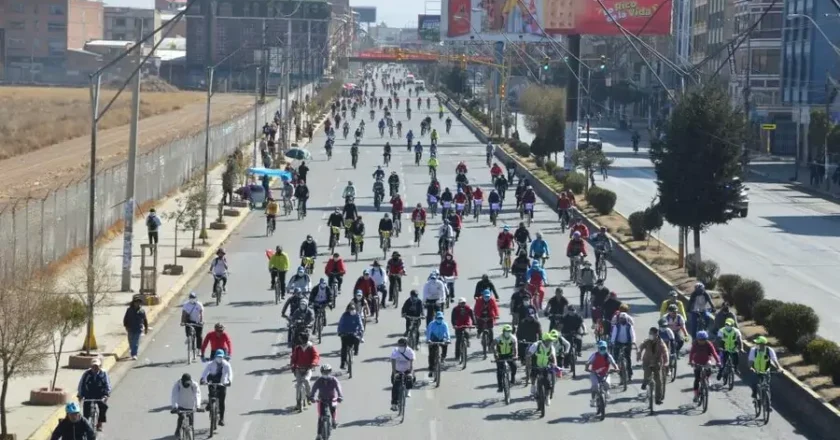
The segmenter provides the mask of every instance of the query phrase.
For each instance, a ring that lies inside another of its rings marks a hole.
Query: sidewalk
[[[826,181],[821,179],[812,181],[812,170],[807,164],[799,164],[798,174],[795,180],[796,164],[793,158],[783,158],[772,156],[754,156],[750,161],[748,168],[749,173],[753,175],[749,180],[756,181],[764,180],[790,184],[794,189],[814,195],[840,201],[840,185],[832,181],[826,190]],[[834,163],[829,169],[829,178],[833,175],[837,167]],[[822,171],[824,166],[821,162],[814,164],[815,170]]]
[[[172,197],[158,202],[155,208],[162,221],[162,225],[159,230],[157,295],[160,299],[160,305],[145,307],[150,327],[168,307],[195,275],[206,269],[215,251],[247,216],[247,209],[241,210],[238,217],[226,217],[227,228],[223,230],[211,230],[208,226],[218,218],[217,206],[209,206],[207,210],[208,237],[206,246],[202,246],[200,238],[196,240],[196,247],[205,250],[201,258],[178,258],[178,264],[183,266],[183,274],[179,276],[162,275],[163,265],[173,263],[174,252],[190,246],[191,232],[179,231],[177,249],[174,241],[175,221],[164,219],[165,215],[178,209],[177,198],[184,193],[178,193]],[[99,247],[112,275],[113,286],[104,303],[96,310],[95,333],[104,369],[111,370],[117,362],[134,362],[127,359],[128,345],[122,324],[124,313],[134,293],[130,292],[119,292],[122,267],[123,234],[119,235]],[[7,399],[9,431],[17,435],[18,439],[48,439],[59,418],[64,416],[63,405],[59,407],[27,405],[30,390],[48,386],[52,378],[53,361],[51,357],[44,363],[44,370],[10,381]],[[77,384],[83,370],[74,370],[67,368],[69,355],[80,353],[85,334],[83,330],[68,337],[65,345],[66,351],[62,356],[56,386],[67,391],[71,400],[75,400]],[[145,218],[139,218],[134,225],[135,237],[133,248],[131,290],[139,293],[140,285],[141,245],[147,243]],[[84,266],[86,258],[82,257],[60,275],[58,281],[60,285],[84,279]],[[208,179],[213,202],[221,199],[221,176],[225,166],[223,162],[211,170]],[[207,302],[210,298],[208,292],[200,292],[200,300]],[[244,149],[246,156],[252,151],[250,145]],[[147,265],[152,263],[147,254]],[[142,360],[142,351],[138,354]]]

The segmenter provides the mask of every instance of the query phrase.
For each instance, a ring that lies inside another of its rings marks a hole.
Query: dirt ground
[[[86,177],[89,171],[90,135],[84,135],[11,157],[0,161],[0,205],[10,198],[33,197],[41,196],[50,190]],[[185,102],[177,103],[170,98],[160,100],[159,109],[169,105],[170,111],[162,114],[150,115],[140,121],[138,129],[138,152],[143,153],[174,139],[201,132],[205,122],[205,101],[192,98],[192,94],[180,95],[184,92],[176,92],[181,96],[190,96]],[[127,120],[120,125],[118,118],[108,129],[99,129],[97,139],[97,166],[104,169],[125,159],[128,150],[129,126]],[[211,124],[217,124],[233,118],[253,108],[253,96],[233,94],[218,94],[212,99]],[[83,116],[72,123],[80,126],[86,134],[89,129],[89,106]],[[9,110],[9,104],[0,91],[0,112]],[[19,87],[0,90],[21,90]],[[166,94],[147,93],[149,96]],[[77,89],[85,93],[86,89]],[[108,95],[107,90],[102,96]]]

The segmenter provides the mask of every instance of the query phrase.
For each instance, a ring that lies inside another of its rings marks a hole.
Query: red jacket
[[[462,221],[461,216],[456,214],[457,215],[450,216],[449,221],[450,219],[450,225],[451,225],[453,229],[460,229],[462,225]]]
[[[467,166],[464,164],[458,164],[456,167],[456,174],[461,173],[466,174],[467,172]]]
[[[392,208],[392,212],[400,212],[398,213],[402,213],[404,208],[402,199],[399,197],[395,197],[391,199]]]
[[[425,209],[417,209],[415,208],[412,213],[412,217],[411,217],[413,222],[420,221],[425,221],[426,219],[426,213]]]
[[[509,232],[502,232],[498,235],[497,242],[497,248],[502,249],[511,248],[514,240],[514,235]]]
[[[582,223],[578,223],[578,224],[572,227],[570,233],[570,238],[574,233],[575,232],[579,232],[580,234],[582,239],[588,239],[589,237],[589,231],[587,227]]]
[[[459,305],[452,309],[451,317],[452,323],[454,328],[474,325],[473,318],[474,314],[471,308],[467,304],[462,307]]]
[[[226,353],[229,357],[232,353],[232,344],[229,335],[224,331],[220,336],[214,330],[205,335],[201,348],[202,356],[208,345],[210,344],[211,354],[215,353],[216,350],[221,349],[225,350]]]
[[[483,296],[480,296],[476,301],[474,310],[476,315],[479,319],[487,314],[487,316],[493,318],[493,322],[495,323],[499,316],[499,309],[497,304],[495,300],[491,295],[490,301],[485,301]]]
[[[337,272],[342,275],[346,273],[346,267],[342,258],[337,261],[333,260],[334,259],[329,259],[326,264],[325,270],[325,274],[328,276],[332,274],[333,272]]]
[[[483,200],[483,194],[480,188],[476,187],[476,188],[473,192],[473,199],[476,200]]]
[[[535,193],[532,189],[531,191],[527,191],[523,193],[522,198],[522,202],[525,203],[529,203],[533,204],[536,203],[536,195]]]
[[[503,170],[496,164],[490,169],[491,176],[498,176],[502,174]]]
[[[445,277],[449,277],[458,276],[458,271],[457,264],[454,259],[450,261],[445,260],[440,263],[439,270],[440,275]]]
[[[695,341],[692,345],[689,355],[689,363],[697,365],[706,365],[714,358],[716,365],[720,365],[720,360],[714,344],[709,341],[702,343]]]
[[[558,198],[557,208],[560,210],[563,210],[571,208],[572,204],[571,200],[567,198],[561,198]]]
[[[454,199],[455,203],[459,203],[463,204],[466,203],[467,199],[467,197],[465,193],[457,193],[454,197]]]
[[[567,245],[566,254],[569,257],[578,253],[586,258],[587,254],[585,244],[582,239],[578,241],[574,240],[570,240]]]
[[[387,273],[390,275],[405,274],[404,262],[400,259],[394,260],[393,258],[388,260],[387,265]]]
[[[365,297],[376,293],[376,286],[372,276],[366,279],[362,276],[356,282],[353,291],[361,290]]]
[[[296,346],[292,351],[290,364],[293,369],[299,367],[304,368],[310,368],[320,364],[320,355],[316,347],[310,342],[305,347],[301,346]]]

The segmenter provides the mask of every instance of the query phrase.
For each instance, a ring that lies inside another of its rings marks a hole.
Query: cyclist
[[[355,198],[357,193],[352,181],[348,181],[347,185],[344,189],[341,196],[345,199],[345,203],[350,203]]]
[[[585,259],[587,255],[585,243],[580,232],[574,231],[572,234],[572,239],[568,242],[566,250],[566,254],[569,259],[571,265],[571,259],[575,257],[580,256]],[[533,250],[533,244],[532,247]]]
[[[540,261],[543,259],[548,259],[550,256],[550,250],[547,241],[544,240],[541,232],[537,232],[535,235],[535,239],[531,242],[529,253],[530,258]]]
[[[271,278],[271,285],[270,289],[274,290],[278,282],[281,289],[281,299],[285,299],[286,289],[286,273],[288,272],[290,264],[290,259],[281,246],[277,246],[274,253],[269,260],[269,267]]]
[[[435,128],[431,130],[431,136],[430,134],[431,140],[434,144],[435,143],[438,141],[438,134]],[[427,126],[430,126],[428,123]]]
[[[406,378],[405,385],[407,389],[407,397],[411,397],[411,391],[415,379],[413,374],[415,357],[415,352],[408,345],[408,340],[404,337],[398,340],[397,345],[392,351],[390,356],[391,364],[391,382],[392,386],[391,399],[391,411],[398,411],[398,387],[395,386],[395,381],[397,374],[403,374]]]
[[[421,318],[424,310],[424,303],[419,299],[417,290],[411,290],[408,298],[403,304],[401,310],[401,315],[405,320],[405,336],[408,336],[408,332],[410,327],[410,322],[408,318]]]
[[[579,355],[582,350],[582,335],[586,334],[586,332],[583,318],[578,314],[576,308],[570,304],[566,309],[564,314],[560,320],[559,328],[560,334],[563,338],[572,343],[576,353]],[[567,357],[564,363],[564,367],[568,367],[570,359]]]
[[[435,155],[431,155],[427,163],[429,169],[429,173],[433,176],[436,176],[437,171],[436,171],[439,164],[439,162]]]
[[[456,166],[456,174],[467,174],[468,171],[467,166],[464,161],[460,161]]]
[[[497,250],[499,257],[499,264],[501,265],[503,261],[504,255],[505,250],[513,250],[513,245],[515,238],[514,234],[511,234],[509,226],[505,225],[502,229],[497,238]],[[491,192],[491,197],[493,194]]]
[[[366,229],[364,223],[362,216],[357,216],[350,226],[350,233],[353,238],[351,241],[351,253],[362,253],[364,248],[364,238]],[[360,238],[358,245],[359,249],[356,251],[356,237]]]
[[[403,126],[401,121],[396,122],[397,136],[400,137],[402,136],[402,128]]]
[[[518,298],[517,302],[522,304],[514,304],[512,306],[512,311],[517,310],[519,318],[518,326],[516,326],[516,340],[528,342],[528,344],[521,342],[519,347],[520,361],[524,364],[526,355],[530,344],[540,339],[543,332],[542,326],[535,310],[530,305],[527,292],[524,292],[525,298],[525,302]],[[523,295],[522,290],[516,293]],[[515,300],[512,297],[511,302]],[[516,309],[513,308],[516,305]]]
[[[450,329],[444,319],[444,315],[442,311],[437,311],[434,316],[434,320],[428,325],[425,334],[427,342],[444,342],[448,344],[450,341]],[[447,358],[448,345],[436,346],[438,345],[429,346],[428,363],[428,376],[433,378],[438,353],[438,349],[442,349],[440,357],[441,361]]]
[[[387,180],[389,185],[391,196],[399,192],[399,188],[400,182],[399,177],[396,171],[392,171]]]
[[[633,375],[631,354],[633,347],[636,343],[636,337],[634,324],[626,312],[620,312],[617,321],[612,327],[610,335],[610,346],[613,347],[613,354],[615,358],[620,358],[619,350],[623,350],[623,355],[625,356],[628,366],[628,379],[631,380]]]
[[[198,348],[201,345],[202,339],[204,312],[204,307],[202,303],[197,300],[197,296],[195,292],[190,292],[188,301],[182,305],[181,324],[185,326],[185,332],[187,337],[190,337],[190,328],[185,325],[190,323],[193,328],[195,343],[194,347],[196,356],[198,353]]]
[[[476,317],[480,318],[476,322],[477,330],[478,334],[486,330],[490,331],[490,339],[494,339],[494,335],[493,328],[500,315],[499,312],[499,307],[490,290],[486,289],[476,301],[473,309]]]
[[[665,391],[663,373],[669,361],[669,351],[665,342],[661,339],[658,327],[650,327],[648,337],[639,347],[637,353],[637,361],[642,363],[644,379],[641,386],[642,390],[645,390],[652,374],[655,387],[655,400],[657,405],[661,405],[664,399],[664,395]]]
[[[344,225],[341,207],[336,206],[333,213],[331,213],[327,221],[327,226],[331,228],[333,227],[342,228],[344,227]]]
[[[306,272],[304,267],[300,266],[297,270],[297,273],[290,278],[287,287],[287,289],[291,291],[295,289],[299,289],[307,292],[311,289],[311,281],[310,277]]]
[[[694,332],[707,329],[715,311],[711,296],[706,290],[703,283],[697,282],[691,295],[688,301],[687,307],[690,312],[688,316],[689,322],[689,331]]]
[[[703,367],[707,365],[713,360],[719,368],[721,361],[713,343],[708,340],[708,333],[705,331],[699,331],[692,345],[689,355],[689,365],[694,366],[694,382],[693,386],[694,396],[694,403],[699,402],[699,387],[701,379],[701,374]]]
[[[596,233],[591,237],[590,242],[595,251],[595,266],[598,267],[600,260],[608,255],[612,250],[612,245],[607,233],[607,227],[601,226],[598,233]]]
[[[477,219],[477,217],[480,211],[484,195],[480,187],[476,185],[472,193],[472,198],[474,207],[474,211]]]
[[[503,174],[503,170],[502,169],[497,163],[493,163],[493,164],[490,169],[491,179],[495,187],[495,184],[496,180]]]
[[[500,195],[496,189],[492,189],[488,196],[488,206],[490,209],[489,215],[492,216],[494,215],[494,205],[498,206],[495,210],[496,215],[501,207],[502,199]]]
[[[295,189],[294,193],[294,197],[298,199],[299,204],[299,208],[302,212],[304,217],[306,216],[306,206],[308,199],[310,196],[310,192],[305,182],[301,181]]]
[[[292,328],[296,327],[296,339],[293,344],[299,344],[300,338],[308,337],[308,333],[314,323],[314,313],[309,304],[307,296],[302,296],[298,303],[298,308],[292,311],[289,319],[290,323],[289,328],[289,341],[292,341],[291,334]]]
[[[492,281],[490,280],[489,275],[485,273],[481,277],[477,282],[475,286],[474,293],[474,299],[478,299],[482,295],[485,290],[490,290],[494,297],[498,302],[499,296],[496,288]]]
[[[452,120],[451,117],[448,116],[445,121],[446,126],[446,130],[447,134],[450,132],[452,124]]]
[[[452,229],[455,234],[454,241],[458,241],[460,237],[460,233],[462,228],[462,217],[454,210],[449,210],[447,219]],[[454,242],[452,244],[454,247]]]
[[[293,185],[292,185],[290,181],[284,180],[283,185],[281,192],[281,196],[285,204],[287,203],[291,205],[294,194],[295,189]]]
[[[327,307],[333,309],[334,297],[335,293],[330,291],[330,289],[325,278],[320,278],[319,283],[312,288],[309,297],[309,301],[313,306],[314,311],[323,310]]]
[[[332,375],[332,367],[328,364],[321,365],[321,376],[316,379],[311,387],[311,393],[309,397],[310,402],[315,400],[317,395],[321,402],[328,402],[331,415],[331,420],[333,429],[337,428],[337,419],[336,402],[342,402],[344,397],[340,383],[338,379]],[[324,409],[320,404],[318,417]]]
[[[370,269],[364,269],[362,275],[357,279],[353,290],[357,292],[361,291],[363,295],[373,314],[375,311],[375,307],[379,304],[374,300],[377,290],[376,282],[371,276]]]
[[[525,250],[522,250],[516,257],[512,262],[511,267],[511,272],[515,278],[515,285],[520,285],[524,283],[526,271],[530,268],[531,263],[529,259]]]
[[[492,143],[488,141],[488,142],[485,149],[486,151],[486,161],[489,162],[492,155],[493,155],[494,151],[494,147]]]
[[[232,343],[229,335],[225,331],[224,325],[220,323],[216,323],[213,332],[208,332],[205,336],[201,348],[200,356],[203,362],[206,360],[204,354],[209,344],[210,352],[214,353],[220,349],[224,351],[228,356],[232,355]]]
[[[320,355],[318,350],[310,340],[308,333],[304,333],[298,336],[298,342],[293,349],[290,358],[290,367],[295,376],[296,380],[302,381],[306,391],[308,397],[312,389],[310,383],[313,370],[320,364]]]
[[[427,201],[430,197],[434,197],[435,199],[439,199],[441,194],[441,190],[439,181],[434,177],[427,188]]]
[[[103,424],[107,421],[106,416],[108,407],[105,403],[108,399],[112,390],[110,379],[108,374],[101,367],[101,359],[95,358],[92,362],[90,368],[83,373],[79,382],[77,392],[77,398],[82,404],[83,415],[86,419],[90,419],[93,404],[98,407],[99,417],[95,428],[97,432],[101,432]]]
[[[433,270],[423,287],[423,299],[427,312],[426,318],[427,326],[431,322],[435,312],[440,310],[442,303],[447,296],[447,286],[439,277],[439,273],[435,270]]]
[[[370,268],[369,267],[369,271],[376,287],[376,291],[382,295],[382,302],[384,305],[388,290],[388,278],[385,271],[381,266],[378,259],[374,259]],[[369,298],[373,301],[376,297]]]
[[[535,192],[531,186],[527,185],[522,193],[520,203],[522,207],[520,211],[520,218],[523,218],[525,214],[525,205],[531,204],[532,205],[536,204],[536,196]],[[533,216],[533,210],[532,213]]]
[[[570,227],[570,237],[574,237],[574,233],[577,232],[581,238],[585,240],[589,238],[589,231],[585,224],[583,224],[581,217],[575,217],[572,219],[572,223]]]
[[[685,320],[684,316],[678,313],[678,308],[675,304],[671,304],[668,308],[667,313],[663,318],[675,337],[675,348],[678,353],[682,349],[684,341],[687,341],[688,337],[688,332],[686,328]],[[679,337],[681,333],[683,337]]]
[[[590,372],[591,392],[591,399],[590,406],[594,407],[596,402],[596,397],[599,390],[599,377],[605,380],[607,391],[610,387],[609,372],[614,371],[618,369],[616,362],[612,355],[608,353],[608,345],[606,341],[599,341],[597,345],[597,351],[590,356],[585,366],[585,371]]]
[[[752,400],[757,398],[758,375],[766,374],[770,368],[777,370],[781,369],[776,353],[771,347],[767,346],[767,339],[763,336],[759,336],[754,341],[756,345],[750,349],[748,359],[751,375],[750,385],[752,392]]]
[[[452,251],[452,247],[454,246],[455,232],[448,219],[445,218],[438,231],[439,235],[438,248],[447,252],[448,253]]]
[[[171,412],[178,413],[175,435],[176,439],[180,439],[180,428],[183,421],[184,414],[179,413],[179,409],[190,410],[194,412],[198,411],[201,403],[201,394],[199,385],[192,379],[190,374],[184,373],[181,377],[173,386],[171,393]],[[192,426],[194,422],[193,414],[186,414],[189,418],[189,424]],[[67,437],[68,440],[78,438],[76,437]]]
[[[525,280],[528,285],[528,289],[531,293],[532,296],[536,296],[536,303],[539,309],[542,309],[545,291],[544,292],[544,287],[548,285],[547,274],[545,270],[540,264],[539,260],[534,259],[531,263],[531,266],[525,274]]]
[[[327,263],[325,269],[325,273],[328,277],[328,282],[332,285],[334,281],[337,283],[338,290],[337,292],[333,292],[336,296],[340,294],[341,287],[343,282],[343,277],[346,272],[346,267],[344,262],[338,253],[334,253],[331,258]]]
[[[61,420],[52,433],[51,440],[94,440],[97,436],[93,428],[87,420],[83,418],[78,406],[75,402],[70,402],[65,405],[65,409],[67,416]]]
[[[385,173],[383,169],[382,171],[382,166],[377,166],[377,168],[372,175],[375,181],[379,181],[383,179],[384,179]],[[390,148],[390,146],[387,147]]]
[[[212,260],[210,272],[214,277],[213,293],[212,297],[215,297],[215,293],[219,283],[221,282],[222,286],[222,293],[224,294],[226,290],[228,267],[227,261],[225,257],[226,253],[222,247],[217,250],[216,257]]]
[[[457,306],[452,308],[452,309],[450,318],[454,328],[456,337],[455,352],[455,358],[460,360],[460,350],[461,340],[465,337],[469,338],[469,331],[463,327],[475,326],[477,322],[475,312],[468,306],[465,298],[459,298]]]
[[[541,369],[545,369],[557,365],[557,361],[556,352],[554,348],[554,340],[551,334],[547,332],[542,334],[539,340],[528,347],[528,356],[533,358],[532,363],[534,367],[531,371],[531,388],[530,392],[532,397],[536,395],[536,384],[538,375]],[[554,375],[550,373],[552,391],[554,383]],[[547,405],[550,405],[550,400],[547,395],[546,399]]]
[[[419,161],[422,157],[423,147],[419,140],[415,145],[414,147],[415,157],[415,162],[419,162]]]
[[[388,213],[384,213],[382,218],[380,219],[378,227],[379,234],[379,246],[382,247],[384,242],[383,232],[388,232],[389,236],[393,236],[394,224]]]
[[[276,229],[276,217],[279,212],[279,205],[275,199],[269,197],[268,202],[265,209],[267,226],[271,225],[272,229]]]
[[[505,163],[505,166],[507,174],[507,180],[511,183],[513,183],[513,176],[514,178],[516,168],[516,164],[514,160],[510,160],[509,162]]]
[[[401,291],[401,277],[405,275],[405,266],[400,254],[396,251],[394,251],[391,257],[386,264],[386,270],[388,277],[390,288],[387,301],[383,297],[383,308],[388,300],[389,301],[393,301],[395,291]]]
[[[580,270],[580,276],[578,284],[580,291],[580,308],[584,309],[584,298],[587,292],[591,292],[595,286],[596,280],[596,275],[589,261],[584,261]]]
[[[517,244],[517,254],[522,251],[527,250],[528,243],[532,241],[529,230],[526,227],[524,222],[520,222],[519,225],[513,234],[515,240]]]
[[[739,329],[735,328],[735,321],[732,319],[727,319],[723,328],[718,331],[718,338],[722,356],[721,363],[722,365],[718,372],[717,379],[719,382],[722,378],[724,366],[729,362],[731,363],[730,367],[735,371],[738,371],[738,365],[739,355],[743,350],[744,347],[742,334]]]
[[[413,211],[412,210],[411,219],[412,223],[415,224],[418,222],[422,222],[423,226],[420,228],[420,232],[422,235],[425,231],[426,212],[421,203],[418,203]]]
[[[513,329],[511,325],[507,324],[502,326],[502,334],[494,340],[494,359],[497,361],[507,361],[510,371],[510,384],[516,384],[516,373],[517,369],[515,360],[518,358],[518,345],[516,339],[512,336]],[[502,392],[503,369],[501,363],[497,363],[497,392]]]
[[[504,196],[509,186],[509,182],[504,175],[500,175],[493,184],[493,186],[499,193],[502,199],[504,199]]]
[[[224,427],[226,388],[232,384],[233,374],[231,365],[225,358],[225,352],[222,350],[217,350],[214,357],[214,361],[207,364],[202,374],[200,383],[203,385],[209,383],[216,384],[221,386],[210,387],[208,395],[208,405],[206,409],[209,410],[210,400],[214,397],[218,398],[219,425]]]
[[[564,315],[566,309],[570,304],[567,298],[565,298],[563,290],[560,286],[555,289],[555,296],[549,299],[545,308],[544,315],[549,318],[549,328],[554,329],[560,327],[561,319]]]
[[[439,274],[444,280],[447,278],[454,278],[458,276],[458,265],[450,251],[444,257],[439,266]],[[455,285],[454,280],[445,282],[447,286],[448,298],[450,302],[454,301],[455,289],[454,290]]]
[[[567,226],[570,222],[570,210],[572,207],[572,202],[568,197],[566,191],[561,191],[558,200],[557,205],[558,217],[558,221],[562,221],[565,217],[565,219]]]
[[[306,258],[312,259],[314,266],[314,261],[318,254],[317,249],[317,244],[314,239],[311,235],[307,235],[305,240],[301,243],[300,250],[301,266],[305,267],[304,260]]]
[[[675,290],[671,290],[669,294],[669,298],[664,301],[663,302],[660,308],[660,315],[664,315],[670,311],[671,304],[677,308],[678,313],[685,319],[686,318],[685,309],[683,303],[679,299],[679,293]]]

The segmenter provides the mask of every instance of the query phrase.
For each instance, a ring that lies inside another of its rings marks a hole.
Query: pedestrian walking
[[[130,348],[130,355],[132,360],[136,360],[137,358],[141,334],[147,334],[149,327],[145,311],[142,307],[142,301],[140,297],[135,297],[126,311],[123,321],[123,324],[126,331]]]
[[[161,221],[159,217],[158,217],[154,208],[151,208],[148,215],[146,219],[146,223],[148,235],[149,243],[151,246],[150,250],[152,255],[154,254],[159,238],[158,230],[161,225]]]

